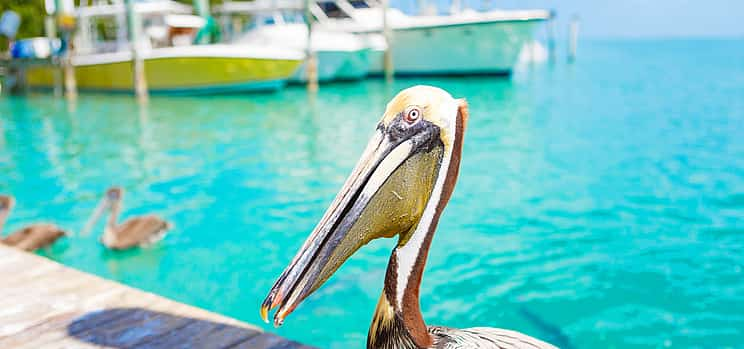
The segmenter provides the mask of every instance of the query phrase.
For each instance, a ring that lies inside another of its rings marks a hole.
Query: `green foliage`
[[[43,0],[2,0],[0,3],[0,13],[1,13],[7,10],[12,10],[18,13],[21,18],[21,24],[18,31],[17,38],[24,38],[38,36],[42,36],[44,28],[44,20],[45,12]],[[8,46],[0,44],[0,48]]]
[[[19,39],[44,35],[44,19],[45,15],[44,0],[0,0],[0,14],[6,10],[12,10],[18,13],[21,17],[21,24],[18,31],[17,38]],[[0,36],[0,51],[3,51],[7,46],[7,39]],[[193,5],[193,0],[176,0],[179,2],[189,5]],[[221,4],[224,0],[210,0],[211,5],[216,5]],[[75,1],[76,7],[81,2],[77,0]]]

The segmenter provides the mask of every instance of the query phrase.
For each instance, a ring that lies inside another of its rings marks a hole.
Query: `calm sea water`
[[[360,154],[387,100],[398,90],[417,83],[434,84],[470,101],[471,109],[460,180],[433,243],[422,288],[422,309],[428,323],[461,327],[488,325],[520,330],[570,348],[741,347],[744,334],[744,41],[647,41],[582,42],[578,63],[525,67],[510,80],[492,78],[399,80],[390,88],[380,81],[324,86],[314,101],[299,87],[268,95],[185,98],[153,97],[147,108],[138,108],[128,96],[82,95],[75,106],[43,94],[0,99],[0,192],[15,194],[18,203],[5,232],[32,221],[51,220],[74,232],[81,228],[107,186],[117,184],[126,188],[125,216],[155,211],[174,222],[176,228],[161,243],[151,248],[120,253],[106,252],[97,242],[97,235],[71,237],[42,254],[73,267],[253,323],[259,323],[258,308],[268,289],[322,214]],[[328,283],[298,309],[276,333],[324,348],[363,347],[393,241],[376,241],[356,254]]]

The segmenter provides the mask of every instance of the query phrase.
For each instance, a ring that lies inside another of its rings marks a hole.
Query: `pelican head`
[[[7,217],[14,206],[15,202],[14,197],[7,195],[0,195],[0,232],[1,232],[7,218]]]
[[[6,195],[0,195],[0,214],[10,211],[14,206],[15,204],[15,200],[12,196]]]
[[[123,188],[116,186],[115,186],[108,188],[105,195],[106,199],[110,202],[114,202],[119,201],[122,199],[123,193]]]
[[[463,133],[467,120],[467,103],[461,99],[455,99],[443,89],[427,86],[415,86],[402,91],[390,101],[361,158],[328,209],[294,258],[277,280],[261,307],[261,317],[267,321],[269,311],[278,308],[274,316],[275,327],[281,325],[286,317],[307,297],[316,290],[359,248],[374,239],[398,236],[397,249],[409,245],[416,246],[415,250],[428,247],[419,231],[434,229],[441,211],[449,198],[457,176]],[[401,255],[397,255],[396,266],[412,268],[414,257]]]
[[[81,231],[81,235],[84,236],[88,235],[100,217],[108,210],[114,211],[112,215],[111,223],[114,223],[120,207],[120,203],[123,197],[124,190],[118,186],[113,186],[107,189],[103,197],[93,212]]]

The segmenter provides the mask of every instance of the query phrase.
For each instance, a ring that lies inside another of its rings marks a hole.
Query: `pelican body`
[[[53,224],[45,223],[36,223],[25,227],[16,231],[4,238],[0,238],[0,242],[6,245],[31,252],[41,248],[48,247],[60,238],[66,235],[65,231]],[[15,205],[15,201],[13,197],[5,195],[0,195],[0,232],[10,212]]]
[[[102,244],[110,249],[117,250],[122,250],[140,246],[141,247],[150,245],[162,239],[167,231],[171,228],[171,224],[159,217],[153,214],[132,217],[120,224],[116,223],[122,209],[122,205],[124,190],[119,187],[112,187],[107,190],[101,202],[94,212],[83,231],[85,232],[89,231],[106,210],[110,210],[110,214],[101,239]]]
[[[275,327],[281,325],[286,317],[307,297],[316,290],[359,248],[374,239],[398,236],[398,242],[390,257],[381,294],[368,332],[367,349],[386,348],[556,348],[550,344],[514,331],[482,327],[458,330],[453,328],[425,325],[419,305],[419,289],[430,245],[441,214],[451,195],[458,176],[464,133],[468,118],[467,103],[438,88],[426,86],[417,86],[402,91],[388,103],[386,110],[361,158],[338,194],[307,240],[273,286],[261,307],[261,316],[266,322],[271,309],[278,308],[274,316]]]

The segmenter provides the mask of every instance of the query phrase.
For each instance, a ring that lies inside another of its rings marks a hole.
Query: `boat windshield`
[[[356,9],[366,8],[370,8],[370,6],[366,1],[362,0],[352,0],[348,2]]]
[[[253,17],[253,20],[247,23],[244,28],[244,31],[255,29],[259,27],[265,26],[272,25],[276,24],[276,20],[273,15],[267,14],[258,14]]]
[[[327,17],[332,18],[352,18],[342,10],[339,7],[334,1],[320,1],[316,3],[326,15]]]
[[[304,23],[304,18],[303,14],[297,11],[285,11],[282,13],[282,17],[285,23]]]

